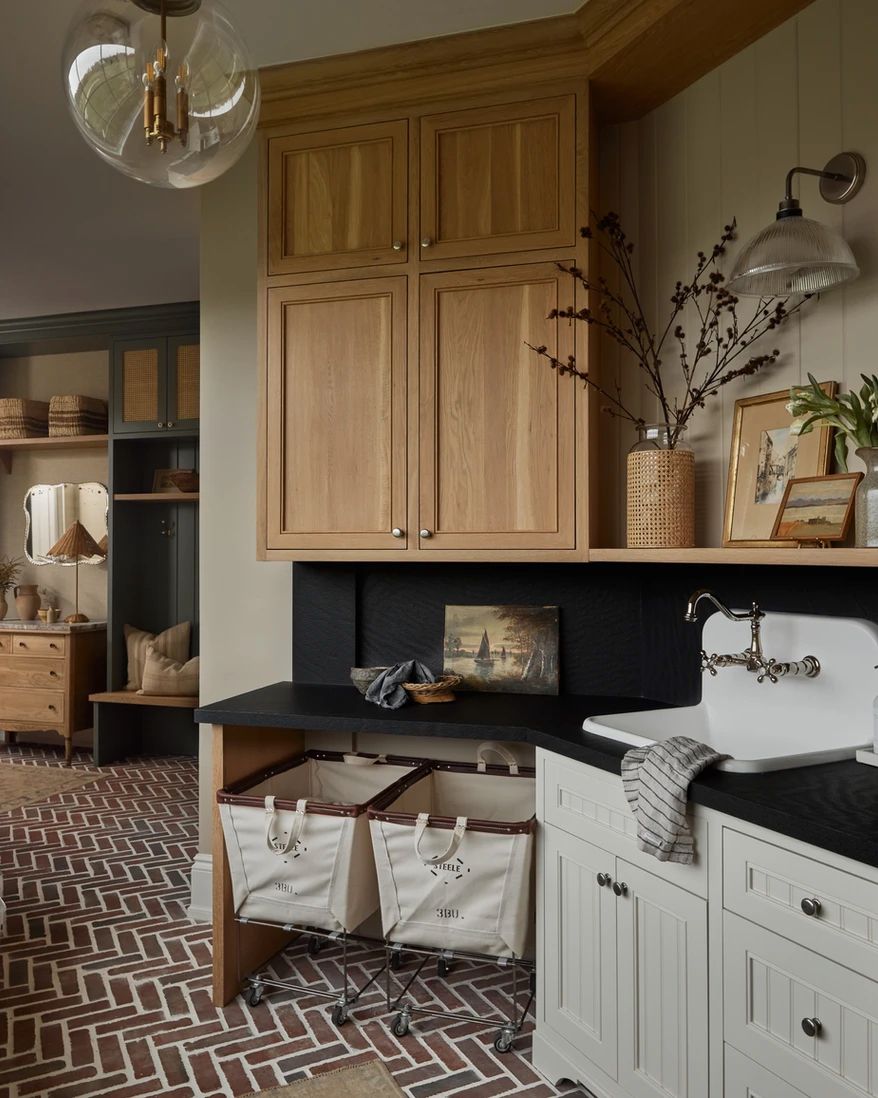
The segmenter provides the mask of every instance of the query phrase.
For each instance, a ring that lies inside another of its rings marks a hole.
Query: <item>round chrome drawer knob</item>
[[[807,1017],[802,1019],[801,1026],[804,1033],[809,1037],[813,1038],[819,1036],[822,1026],[820,1019]]]
[[[398,527],[394,527],[391,532],[394,538],[402,538],[404,535],[404,531]]]
[[[599,872],[596,877],[598,885],[602,887],[607,886],[611,884],[611,878],[609,874],[603,872]]]
[[[621,882],[615,882],[612,887],[615,895],[619,897],[627,895],[628,891],[627,883]]]
[[[420,530],[419,533],[420,538],[427,539],[431,537],[432,535],[431,531],[425,528]]]
[[[821,904],[819,899],[806,897],[801,900],[801,908],[804,914],[811,917],[816,917],[821,912]]]
[[[394,240],[392,243],[392,249],[397,252],[402,251],[403,247],[403,242],[400,240]]]
[[[425,235],[420,242],[420,246],[425,249],[430,247],[433,243],[433,239]]]

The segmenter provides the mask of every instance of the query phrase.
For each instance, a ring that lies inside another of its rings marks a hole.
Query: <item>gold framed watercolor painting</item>
[[[816,542],[844,541],[848,534],[854,513],[856,489],[863,475],[859,472],[789,479],[777,514],[771,539],[801,542]]]
[[[792,435],[793,418],[787,408],[790,398],[788,388],[781,391],[740,399],[735,404],[725,509],[723,544],[727,547],[770,547],[795,546],[796,541],[772,539],[775,520],[788,483],[792,478],[815,477],[828,474],[831,460],[831,427],[819,428],[804,436]],[[828,397],[835,397],[837,382],[823,382],[820,387]]]

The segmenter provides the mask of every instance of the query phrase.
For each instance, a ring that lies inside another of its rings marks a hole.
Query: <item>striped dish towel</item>
[[[638,844],[639,849],[655,856],[658,860],[690,864],[694,861],[694,840],[686,819],[689,783],[708,766],[729,757],[699,742],[684,736],[677,736],[661,742],[629,750],[623,758],[621,771],[625,794],[637,822]]]

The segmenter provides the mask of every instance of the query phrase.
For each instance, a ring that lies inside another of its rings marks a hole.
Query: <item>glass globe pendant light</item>
[[[832,204],[844,204],[856,195],[863,183],[866,165],[858,153],[846,152],[833,157],[822,170],[796,166],[787,173],[785,196],[779,207],[775,222],[757,234],[739,253],[728,281],[728,288],[737,295],[765,297],[820,293],[857,277],[860,271],[848,243],[834,230],[814,220],[803,217],[800,204],[792,195],[792,179],[797,173],[819,177],[821,198]]]
[[[83,137],[105,161],[126,175],[155,186],[180,189],[201,186],[229,169],[245,151],[258,121],[260,98],[259,78],[243,42],[219,0],[85,0],[73,21],[63,48],[63,80],[69,109]]]

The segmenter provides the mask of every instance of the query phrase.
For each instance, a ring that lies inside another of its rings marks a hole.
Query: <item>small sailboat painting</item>
[[[546,694],[557,694],[559,689],[559,649],[558,608],[541,606],[445,606],[444,672],[462,677],[461,689],[496,692]]]

